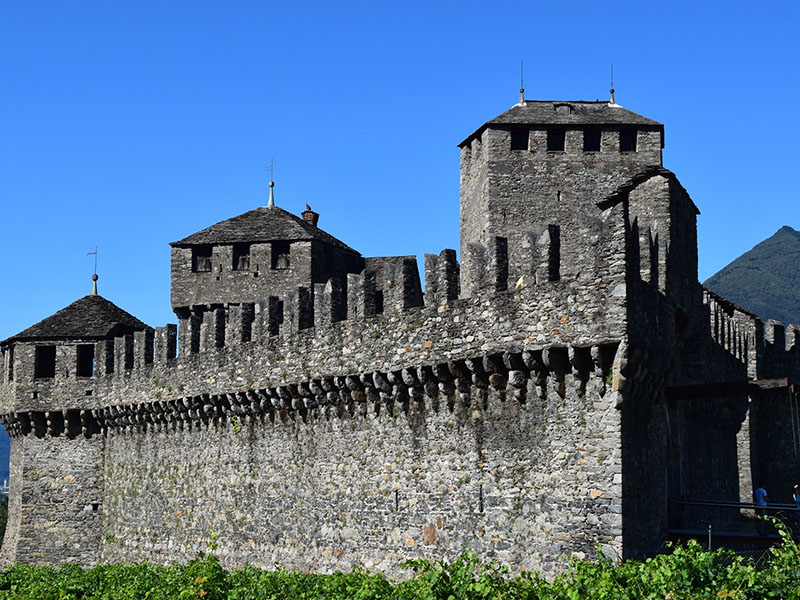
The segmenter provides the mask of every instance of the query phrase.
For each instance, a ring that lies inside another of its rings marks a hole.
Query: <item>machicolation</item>
[[[709,519],[730,528],[746,522],[746,511],[731,512],[723,503],[751,502],[753,480],[764,480],[778,500],[790,501],[788,478],[800,468],[795,418],[798,361],[797,329],[759,318],[704,289],[697,280],[696,206],[675,175],[661,166],[664,126],[612,103],[524,101],[477,129],[461,143],[461,263],[453,248],[425,256],[423,288],[415,256],[366,257],[319,228],[319,216],[307,206],[300,218],[270,203],[172,243],[171,303],[179,323],[153,329],[97,294],[89,295],[2,343],[0,419],[12,437],[9,522],[1,560],[37,564],[183,560],[204,549],[213,533],[226,566],[249,564],[329,571],[357,564],[389,573],[405,557],[451,558],[469,549],[518,569],[561,569],[568,555],[592,556],[598,541],[611,557],[640,557],[655,553],[676,536],[703,535]]]

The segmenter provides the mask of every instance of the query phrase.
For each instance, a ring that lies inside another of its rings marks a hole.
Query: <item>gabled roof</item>
[[[100,340],[121,333],[126,333],[147,329],[147,325],[100,295],[87,295],[32,326],[0,343],[3,346],[16,341],[77,339]]]
[[[215,224],[180,240],[171,243],[171,246],[183,247],[197,245],[207,245],[241,243],[253,243],[273,241],[292,241],[315,240],[357,253],[343,242],[324,231],[307,223],[302,219],[279,207],[260,207],[237,216]]]
[[[628,125],[643,126],[663,130],[663,124],[635,113],[618,105],[603,101],[533,101],[527,100],[522,104],[518,104],[483,125],[458,145],[464,145],[489,126],[538,125],[556,125],[573,126],[596,125],[612,125],[623,126]],[[562,112],[557,112],[558,107],[570,107]]]
[[[598,207],[604,210],[624,200],[630,192],[643,183],[656,176],[662,176],[675,183],[681,189],[688,199],[696,214],[699,215],[700,211],[686,190],[673,172],[659,165],[653,165],[645,168],[618,186],[613,193],[597,203]]]

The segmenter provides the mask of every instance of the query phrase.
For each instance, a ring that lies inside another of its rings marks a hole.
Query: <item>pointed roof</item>
[[[659,165],[652,165],[643,169],[617,187],[615,191],[596,204],[602,211],[624,200],[630,192],[643,183],[656,176],[662,176],[678,185],[689,201],[696,215],[701,214],[693,200],[687,191],[673,172]]]
[[[197,245],[207,245],[241,243],[254,243],[274,241],[293,241],[316,240],[359,254],[343,242],[319,228],[308,224],[302,219],[277,206],[268,206],[255,209],[215,224],[170,244],[174,247],[183,247]]]
[[[606,101],[539,101],[525,100],[484,124],[458,145],[463,146],[489,126],[538,125],[550,125],[577,126],[592,125],[643,126],[663,130],[663,124]]]
[[[146,324],[101,296],[97,295],[87,295],[23,331],[1,342],[2,346],[18,341],[42,340],[77,339],[98,340],[105,339],[120,333],[128,333],[149,328]]]

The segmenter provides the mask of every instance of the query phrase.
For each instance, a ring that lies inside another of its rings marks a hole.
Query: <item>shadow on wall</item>
[[[9,479],[9,471],[10,449],[11,440],[4,427],[0,424],[0,484],[7,483]]]

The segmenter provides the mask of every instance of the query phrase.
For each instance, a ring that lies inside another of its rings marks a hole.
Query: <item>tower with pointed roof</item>
[[[146,324],[97,293],[94,277],[92,292],[30,327],[0,342],[4,361],[4,382],[13,393],[8,399],[17,410],[42,410],[68,402],[78,406],[94,393],[95,375],[110,372],[105,366],[113,363],[113,346],[115,338],[149,330]]]
[[[598,215],[596,203],[613,192],[628,179],[647,167],[660,166],[664,135],[663,125],[610,102],[521,100],[521,102],[478,128],[459,144],[461,151],[460,190],[461,257],[466,269],[470,272],[471,244],[485,245],[496,235],[507,239],[511,265],[523,262],[523,234],[534,232],[537,237],[553,238],[553,254],[559,254],[562,267],[577,269],[584,260],[585,238],[579,231],[590,232]],[[472,294],[475,282],[464,281],[464,293]],[[523,273],[508,272],[512,279]]]
[[[190,319],[199,324],[208,312],[218,307],[224,308],[245,303],[255,303],[260,311],[266,307],[271,297],[280,302],[286,292],[295,292],[302,287],[313,290],[314,284],[327,282],[330,278],[343,280],[348,273],[360,273],[366,264],[360,253],[317,226],[319,215],[308,208],[300,218],[274,204],[273,187],[270,186],[270,204],[228,219],[172,243],[171,290],[172,307],[184,326],[184,331],[191,329]]]

